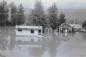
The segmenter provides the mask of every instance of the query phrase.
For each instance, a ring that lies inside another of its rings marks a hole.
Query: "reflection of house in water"
[[[27,47],[30,43],[30,45],[34,44],[38,43],[36,44],[41,44],[42,38],[42,26],[16,26],[16,43],[19,47],[19,45],[23,46],[21,45],[27,45]]]
[[[59,28],[59,32],[73,32],[73,28],[68,24],[66,23],[64,23],[60,25]]]

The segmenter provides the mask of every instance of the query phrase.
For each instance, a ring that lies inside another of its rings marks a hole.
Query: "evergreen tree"
[[[17,25],[24,24],[24,9],[22,5],[23,4],[20,4],[18,9],[18,13],[17,16],[18,14],[17,18],[18,16],[17,22],[16,20]]]
[[[61,13],[58,21],[58,26],[59,26],[66,21],[65,16],[63,13]]]
[[[32,25],[36,24],[36,19],[34,15],[34,10],[32,9],[29,16],[27,23],[27,25]]]
[[[50,25],[54,31],[57,27],[58,21],[58,11],[56,6],[55,3],[48,9],[48,16]]]
[[[44,27],[45,23],[46,23],[45,20],[45,15],[43,10],[42,3],[39,1],[37,1],[35,7],[34,11],[34,15],[36,19],[35,18],[36,23],[35,21],[36,25],[40,25]]]
[[[15,4],[12,2],[11,4],[10,2],[11,12],[11,23],[13,26],[17,24],[17,20],[18,16],[17,14],[18,10]]]
[[[40,1],[37,1],[35,5],[35,7],[32,11],[30,15],[31,20],[32,18],[32,23],[37,26],[42,26],[43,28],[43,30],[46,26],[46,16],[43,9],[42,4]]]
[[[6,26],[6,24],[8,20],[8,13],[7,2],[5,1],[1,2],[0,3],[0,26]]]
[[[82,23],[82,27],[85,27],[86,27],[86,20]],[[85,28],[85,29],[86,29],[86,28]]]

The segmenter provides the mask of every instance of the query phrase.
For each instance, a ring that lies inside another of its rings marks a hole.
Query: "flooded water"
[[[16,47],[15,41],[15,37],[16,39],[15,34],[13,30],[12,31],[8,32],[10,31],[4,33],[0,32],[0,40],[1,38],[0,43],[0,56],[3,57],[86,57],[85,53],[86,55],[86,33],[60,33],[56,32],[49,35],[44,35],[42,41],[40,45],[42,46],[38,47],[40,46],[36,47],[38,46],[35,47],[33,47],[41,42],[37,43],[36,42],[33,46],[33,43],[28,44],[32,47],[27,47],[23,46],[22,48],[17,46]],[[7,43],[4,43],[5,42]]]

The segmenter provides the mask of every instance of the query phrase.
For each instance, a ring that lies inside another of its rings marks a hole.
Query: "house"
[[[68,24],[66,23],[64,23],[60,25],[59,28],[59,32],[73,32],[73,28]]]
[[[29,44],[29,42],[31,43],[35,43],[41,41],[42,41],[42,26],[16,26],[16,40],[17,44],[21,44],[20,43],[22,44],[26,44],[24,45]],[[21,42],[22,42],[23,43],[21,43]]]
[[[76,32],[81,30],[82,29],[82,25],[78,24],[68,24],[75,29],[73,30],[76,31]]]

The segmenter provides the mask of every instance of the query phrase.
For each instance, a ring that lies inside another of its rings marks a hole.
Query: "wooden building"
[[[64,23],[60,25],[59,28],[59,32],[67,32],[65,33],[69,32],[73,32],[73,27],[72,27],[68,24],[66,23]]]

